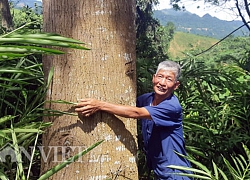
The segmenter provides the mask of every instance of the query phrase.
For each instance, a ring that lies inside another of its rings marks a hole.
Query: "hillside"
[[[221,39],[242,25],[243,25],[243,21],[226,21],[213,17],[208,14],[204,15],[203,17],[199,17],[198,15],[185,11],[176,11],[172,9],[164,9],[162,10],[158,10],[154,11],[154,17],[159,20],[162,25],[166,25],[169,22],[173,22],[175,26],[177,31],[186,32],[199,35],[216,38],[217,39]],[[248,29],[244,27],[234,33],[233,36],[240,36],[249,35],[249,33]]]
[[[217,39],[201,36],[188,33],[180,32],[175,32],[174,38],[173,39],[170,44],[169,53],[171,59],[181,58],[185,57],[184,51],[185,52],[192,50],[197,50],[200,52],[205,50],[213,45],[218,41]]]

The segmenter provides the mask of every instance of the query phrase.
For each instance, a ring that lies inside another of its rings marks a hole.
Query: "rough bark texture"
[[[13,28],[12,15],[11,17],[10,9],[9,5],[8,0],[0,0],[1,17],[1,23],[2,27],[6,28],[6,30],[12,30]]]
[[[130,105],[135,105],[136,94],[135,53],[135,0],[63,0],[43,0],[44,30],[79,40],[86,43],[85,46],[91,49],[90,51],[66,49],[67,54],[58,56],[47,56],[43,58],[44,71],[46,77],[51,66],[55,68],[53,80],[47,95],[47,99],[52,100],[64,100],[74,102],[83,97],[90,97],[116,103]],[[46,146],[45,151],[46,158],[43,158],[41,172],[43,173],[66,158],[70,157],[82,150],[101,140],[106,140],[90,152],[55,175],[50,179],[81,179],[85,180],[106,179],[138,179],[137,162],[137,131],[135,119],[127,119],[111,115],[103,112],[99,112],[88,118],[80,118],[66,115],[53,118],[46,118],[43,120],[53,122],[53,126],[47,130],[43,136],[43,145]],[[57,110],[66,111],[72,108],[68,105],[54,104],[50,104],[49,107]]]

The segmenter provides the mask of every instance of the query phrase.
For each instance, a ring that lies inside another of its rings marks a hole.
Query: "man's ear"
[[[179,81],[176,81],[174,89],[175,90],[179,87],[180,83]]]
[[[154,83],[154,79],[156,75],[157,74],[153,74],[152,79],[152,83]]]

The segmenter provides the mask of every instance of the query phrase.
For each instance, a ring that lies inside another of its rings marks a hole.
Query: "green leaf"
[[[15,116],[7,115],[8,116],[1,117],[0,120],[0,125],[15,118]]]
[[[182,157],[187,159],[191,162],[196,165],[200,168],[204,170],[208,175],[209,173],[209,177],[213,176],[211,175],[211,171],[207,169],[207,167],[200,163],[201,162],[196,161],[193,159],[187,156],[181,154],[177,152],[174,152],[177,154]]]
[[[9,37],[7,38],[0,38],[0,44],[2,43],[6,43],[27,44],[31,44],[38,45],[43,46],[41,45],[52,46],[61,47],[70,48],[86,50],[90,50],[89,49],[80,45],[74,44],[69,43],[71,42],[56,41],[45,39],[40,39],[22,38],[15,38]]]
[[[248,158],[249,163],[250,161],[250,151],[246,145],[244,144],[243,143],[243,147]]]
[[[224,170],[223,172],[219,167],[218,169],[224,180],[228,180],[228,179],[225,173],[224,174]]]
[[[13,127],[13,125],[11,122],[11,133],[12,137],[13,145],[15,151],[17,163],[16,179],[26,180],[25,179],[24,171],[22,161],[22,156],[19,150],[18,142],[17,139],[16,135],[15,130]]]
[[[204,153],[201,151],[197,149],[199,148],[192,146],[188,146],[187,144],[186,149],[187,151],[193,153],[191,154],[196,154],[197,155],[205,158],[206,157]]]
[[[17,53],[15,54],[19,53],[28,54],[32,53],[37,54],[43,54],[41,53],[47,54],[45,53],[54,54],[64,54],[64,52],[63,51],[47,48],[35,46],[28,46],[30,45],[25,46],[15,45],[16,46],[4,45],[6,46],[1,46],[0,49],[0,54],[8,55],[7,52],[14,54]]]
[[[242,158],[240,159],[237,157],[232,157],[232,159],[234,162],[235,166],[237,169],[237,171],[240,177],[241,176],[242,178],[242,174],[241,171],[244,170],[247,165],[247,163],[244,158],[244,157],[240,155],[238,156]],[[243,164],[244,162],[245,166]]]
[[[239,173],[237,172],[235,168],[234,170],[234,168],[229,162],[226,158],[223,157],[223,159],[227,167],[231,173],[231,174],[235,175]]]
[[[50,101],[46,101],[49,102],[63,104],[70,104],[75,105],[78,104],[74,102],[70,102],[62,100],[57,100],[53,101],[54,100]]]
[[[217,167],[218,168],[216,164],[215,165],[214,161],[212,161],[214,173],[216,179],[219,179],[218,171]]]
[[[3,173],[0,171],[0,179],[3,180],[9,180],[8,176]]]
[[[27,180],[29,179],[29,174],[30,176],[31,169],[33,162],[34,155],[35,153],[35,148],[34,149],[33,147],[33,150],[31,156],[30,163],[27,176]],[[36,137],[34,144],[35,145],[33,146],[36,147],[38,141],[39,133],[38,134],[37,132]]]
[[[51,169],[41,176],[38,180],[44,180],[48,178],[62,169],[68,165],[74,162],[80,157],[84,155],[96,147],[104,141],[105,140],[101,140],[85,150],[79,153],[71,158],[68,159],[64,162],[57,165]]]
[[[44,131],[37,129],[29,129],[15,128],[15,133],[41,133]],[[5,129],[1,130],[2,132],[7,134],[8,133],[12,133],[13,130],[11,129]]]
[[[204,179],[211,180],[211,178],[206,176],[199,175],[195,174],[181,173],[172,173],[180,176],[192,177],[198,179]]]
[[[18,38],[39,39],[44,39],[56,41],[65,42],[75,43],[80,44],[84,44],[83,42],[73,39],[61,36],[57,34],[47,33],[38,33],[40,34],[36,33],[38,34],[14,34],[7,37]]]
[[[169,168],[181,170],[190,171],[202,174],[209,178],[210,177],[210,173],[208,173],[204,171],[194,168],[186,167],[182,166],[171,165],[167,166]]]

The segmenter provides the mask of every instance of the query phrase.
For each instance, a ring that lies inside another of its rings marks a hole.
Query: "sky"
[[[224,4],[223,6],[217,7],[213,6],[209,4],[208,3],[204,4],[204,0],[195,0],[197,1],[191,0],[181,0],[185,6],[186,10],[190,12],[198,15],[201,17],[207,13],[214,17],[216,17],[220,19],[229,21],[236,20],[240,20],[239,18],[237,19],[237,14],[235,10],[233,12],[232,7],[235,9],[234,1],[230,1],[229,0],[230,4]],[[168,9],[172,7],[170,4],[170,0],[159,0],[160,4],[154,8],[158,10],[164,9]],[[196,8],[199,6],[201,8]]]
[[[224,4],[216,7],[217,6],[211,6],[213,5],[206,3],[205,5],[204,1],[206,0],[181,0],[185,6],[186,10],[190,12],[198,15],[201,17],[207,13],[214,17],[216,17],[222,20],[232,21],[233,20],[241,20],[241,18],[237,16],[237,12],[234,0],[228,1]],[[170,4],[170,0],[159,0],[160,4],[154,8],[158,10],[164,9],[168,9],[173,7]],[[246,18],[247,21],[250,18]],[[38,1],[43,1],[41,0],[35,0]],[[196,8],[199,6],[201,8]],[[241,1],[243,0],[239,0],[239,2]]]

